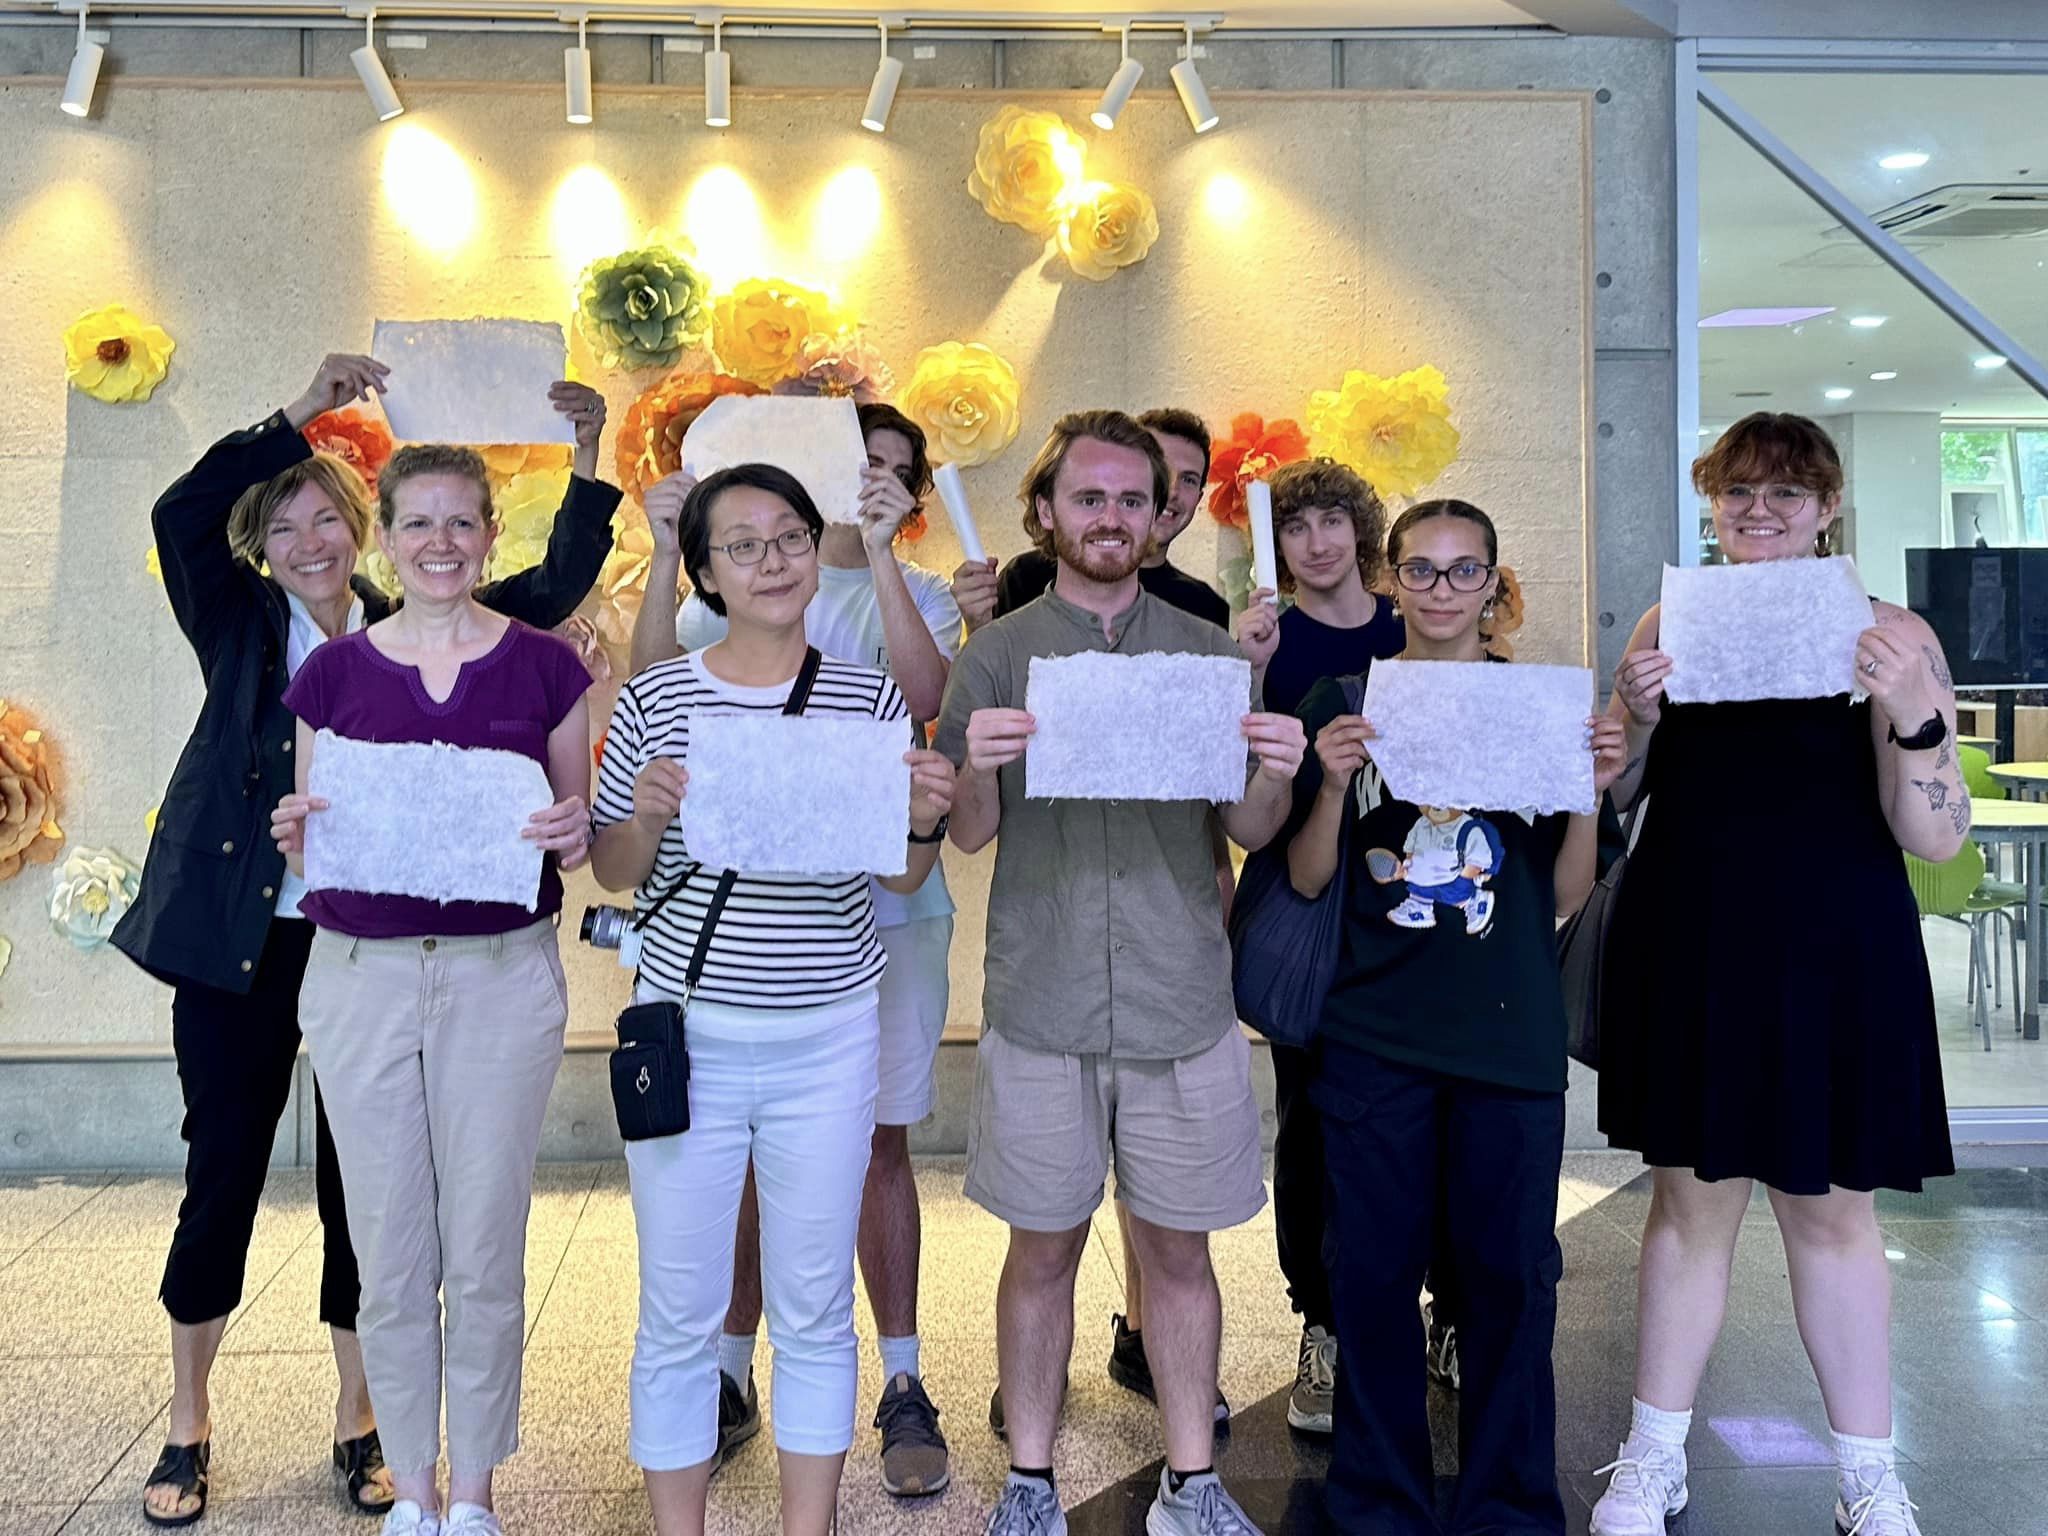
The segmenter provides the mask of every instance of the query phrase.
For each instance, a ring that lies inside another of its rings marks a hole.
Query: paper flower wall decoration
[[[773,383],[772,394],[850,398],[863,405],[884,399],[895,391],[895,377],[877,349],[854,326],[831,332],[815,332],[802,339],[791,367],[793,372]]]
[[[13,947],[11,943],[4,935],[0,935],[0,976],[4,976],[10,960]]]
[[[46,863],[55,857],[64,836],[55,819],[56,795],[46,739],[25,711],[0,700],[0,882],[15,876],[26,863]]]
[[[147,400],[166,376],[175,343],[164,330],[143,320],[121,305],[113,304],[85,313],[64,330],[68,383],[97,400],[112,403]]]
[[[376,494],[379,474],[393,453],[394,443],[388,426],[380,419],[355,410],[327,411],[314,418],[302,431],[304,438],[316,451],[328,453],[348,464],[361,477],[372,496]]]
[[[1042,237],[1056,232],[1084,176],[1082,143],[1058,114],[1005,106],[981,127],[972,171],[967,179],[967,190],[990,216]]]
[[[402,587],[393,564],[380,548],[373,545],[362,554],[358,564],[358,572],[387,597],[395,599],[402,596]]]
[[[1019,383],[1008,361],[984,344],[949,341],[920,351],[908,381],[895,402],[902,411],[926,429],[936,459],[966,468],[986,463],[1002,452],[1016,437],[1019,427]]]
[[[48,912],[54,929],[80,950],[93,950],[103,945],[138,893],[140,868],[113,848],[74,849],[54,871]]]
[[[1450,419],[1445,376],[1433,366],[1422,366],[1390,379],[1358,370],[1347,371],[1338,390],[1317,390],[1310,395],[1307,413],[1312,451],[1346,464],[1366,479],[1383,498],[1412,496],[1440,475],[1457,458],[1460,436]]]
[[[1513,634],[1522,627],[1525,615],[1523,590],[1517,576],[1510,567],[1502,565],[1497,568],[1499,589],[1493,603],[1493,617],[1481,619],[1480,632],[1486,651],[1511,660],[1514,653]]]
[[[746,279],[716,300],[713,310],[713,347],[724,370],[765,389],[789,375],[798,367],[802,345],[809,335],[840,329],[831,300],[826,295],[780,278]]]
[[[667,244],[652,244],[591,262],[578,281],[578,328],[607,368],[632,369],[675,366],[686,349],[702,342],[710,330],[709,284],[679,249]]]
[[[712,400],[723,394],[755,395],[764,392],[760,386],[726,374],[677,370],[640,395],[627,410],[616,437],[617,480],[628,497],[637,499],[647,485],[680,469],[682,440],[689,427]]]
[[[495,492],[494,501],[500,530],[485,564],[484,579],[493,581],[539,564],[544,555],[556,514],[566,494],[568,474],[565,470],[520,472]]]
[[[153,542],[148,548],[145,555],[145,565],[150,575],[161,584],[164,580],[158,551],[156,546]]]
[[[1250,481],[1269,478],[1277,467],[1307,457],[1309,437],[1299,423],[1289,418],[1268,422],[1258,414],[1246,412],[1233,417],[1229,436],[1213,445],[1208,481],[1211,488],[1207,509],[1217,522],[1240,530],[1249,526],[1245,492]]]
[[[653,552],[652,536],[644,512],[630,503],[613,516],[615,543],[601,570],[598,585],[602,600],[596,619],[597,631],[608,644],[628,647],[644,595]]]
[[[1105,281],[1119,270],[1144,259],[1158,237],[1159,227],[1155,204],[1143,190],[1128,184],[1090,183],[1058,229],[1058,244],[1071,269],[1079,276],[1094,281]]]
[[[597,630],[591,620],[580,615],[574,615],[554,628],[552,633],[570,646],[584,666],[593,683],[601,686],[610,682],[613,675],[611,661],[600,642]]]

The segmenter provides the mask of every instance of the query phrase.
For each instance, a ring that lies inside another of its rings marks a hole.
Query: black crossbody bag
[[[687,969],[681,1002],[666,1000],[627,1007],[615,1021],[619,1043],[609,1058],[611,1090],[622,1139],[636,1141],[683,1134],[690,1126],[688,1093],[689,1065],[685,1027],[688,1003],[702,977],[717,924],[738,877],[737,870],[723,870],[700,927]],[[817,648],[809,648],[782,713],[802,715],[823,661]],[[642,935],[660,911],[688,882],[701,866],[692,866],[631,923]]]

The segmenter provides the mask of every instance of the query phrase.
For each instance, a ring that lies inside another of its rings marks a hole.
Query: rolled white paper
[[[1273,522],[1271,487],[1265,480],[1252,480],[1247,487],[1247,502],[1252,543],[1253,588],[1277,592],[1277,561]]]
[[[938,466],[934,473],[934,482],[942,502],[955,527],[965,559],[973,563],[984,563],[987,557],[966,496],[958,466],[946,462]]]

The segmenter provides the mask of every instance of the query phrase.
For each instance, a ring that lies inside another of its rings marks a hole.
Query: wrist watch
[[[943,814],[929,834],[922,835],[913,830],[909,833],[908,840],[911,844],[924,845],[940,843],[945,839],[948,829],[949,817]]]
[[[1947,727],[1944,718],[1938,712],[1910,736],[1900,736],[1894,728],[1888,728],[1888,740],[1904,751],[1921,751],[1930,750],[1940,745],[1947,737]]]

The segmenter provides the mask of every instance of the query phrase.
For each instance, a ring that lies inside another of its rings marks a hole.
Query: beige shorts
[[[979,1045],[975,1112],[971,1126],[966,1191],[969,1198],[1012,1226],[1034,1231],[1065,1232],[1086,1222],[1102,1201],[1112,1159],[1120,1198],[1137,1217],[1162,1228],[1199,1232],[1223,1230],[1249,1220],[1266,1202],[1257,1107],[1250,1080],[1248,1042],[1234,1024],[1214,1045],[1188,1058],[1136,1061],[1035,1051],[987,1030]]]

